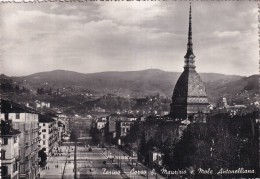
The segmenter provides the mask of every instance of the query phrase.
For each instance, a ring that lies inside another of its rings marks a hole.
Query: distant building
[[[93,107],[92,110],[94,112],[105,113],[106,111],[106,110],[100,107]]]
[[[19,177],[19,171],[20,151],[19,144],[20,136],[21,132],[12,128],[12,126],[11,121],[3,121],[2,119],[1,124],[1,132],[0,136],[2,141],[1,148],[1,176],[3,179],[7,178],[14,179],[18,179]]]
[[[224,96],[224,99],[223,97],[219,105],[220,108],[225,108],[227,105],[227,100]]]
[[[14,129],[21,131],[19,143],[20,153],[20,179],[35,179],[39,172],[38,161],[38,155],[39,149],[38,143],[40,139],[39,134],[39,127],[38,114],[30,109],[13,102],[4,100],[1,100],[1,120],[6,120],[4,121],[10,120]]]
[[[126,136],[130,131],[131,127],[134,125],[135,121],[117,121],[117,136],[122,137],[122,136]]]
[[[151,167],[155,165],[160,166],[162,166],[163,162],[163,158],[164,154],[157,149],[152,150],[154,151],[149,151],[149,166]]]
[[[105,117],[99,117],[101,118],[93,119],[92,126],[92,128],[94,128],[98,130],[100,130],[104,128],[105,128],[107,122],[107,118]]]
[[[58,111],[56,114],[57,117],[54,119],[57,120],[58,124],[57,122],[58,128],[59,138],[59,142],[65,134],[66,136],[69,132],[69,124],[70,118],[68,118],[68,116],[61,111]]]
[[[118,117],[117,115],[116,126],[116,137],[119,138],[123,136],[126,136],[129,132],[131,128],[137,120],[137,117],[136,117],[132,115],[119,115]]]
[[[56,114],[56,115],[58,118],[59,119],[67,119],[67,115],[60,111],[59,110]]]
[[[50,116],[44,115],[40,115],[39,118],[39,123],[40,129],[39,133],[40,135],[41,141],[39,141],[39,146],[40,144],[41,149],[43,149],[47,155],[47,156],[53,153],[53,149],[55,145],[57,145],[59,137],[58,132],[56,121]]]
[[[44,108],[50,108],[50,103],[48,102],[42,102],[37,100],[35,101],[36,107],[36,109],[41,108],[41,109]]]

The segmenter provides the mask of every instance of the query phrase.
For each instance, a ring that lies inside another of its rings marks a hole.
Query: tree
[[[46,165],[47,155],[45,152],[46,149],[45,148],[41,149],[38,153],[38,157],[40,157],[41,161],[39,163],[40,166],[43,167]]]
[[[74,130],[72,130],[70,134],[70,140],[73,142],[77,142],[78,138],[78,131]]]

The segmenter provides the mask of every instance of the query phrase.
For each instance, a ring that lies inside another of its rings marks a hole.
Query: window
[[[1,150],[1,158],[2,160],[6,159],[5,156],[6,151],[5,150]]]
[[[16,113],[16,119],[20,119],[20,113]]]
[[[4,142],[3,145],[7,145],[8,143],[8,138],[4,138]]]
[[[2,166],[1,172],[2,170],[2,176],[4,176],[8,175],[8,167],[6,166]]]
[[[45,139],[45,135],[43,135],[43,139]]]
[[[14,137],[14,143],[17,143],[17,137]]]
[[[9,113],[5,113],[5,120],[8,120],[9,116]]]
[[[45,126],[45,123],[43,123],[43,126]]]
[[[45,145],[45,141],[43,141],[43,145]]]
[[[18,171],[18,162],[16,160],[15,167],[15,171]]]
[[[42,132],[46,132],[46,129],[42,129]]]

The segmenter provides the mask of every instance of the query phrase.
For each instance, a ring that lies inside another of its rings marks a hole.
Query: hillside
[[[148,70],[120,72],[105,72],[86,74],[69,71],[58,70],[47,72],[43,72],[21,77],[13,77],[1,76],[0,81],[4,77],[5,81],[12,81],[31,90],[36,91],[37,88],[42,87],[47,89],[51,88],[54,90],[58,88],[71,88],[79,90],[87,90],[102,94],[111,93],[122,96],[141,97],[152,94],[159,93],[161,95],[171,97],[175,84],[181,73],[177,72],[169,72],[156,69],[150,69]],[[229,94],[238,91],[247,90],[256,92],[257,88],[259,88],[258,83],[258,75],[254,75],[250,77],[244,77],[236,75],[228,75],[212,73],[200,73],[200,75],[205,84],[210,101],[216,102],[218,98],[224,94]]]
[[[152,69],[148,70],[137,71],[117,72],[106,72],[87,74],[80,73],[68,71],[58,70],[49,72],[45,72],[33,74],[28,76],[22,77],[19,79],[25,80],[31,84],[32,86],[37,85],[42,85],[48,83],[49,86],[62,87],[76,86],[93,90],[100,92],[116,93],[122,95],[139,95],[159,92],[161,94],[166,96],[171,95],[172,91],[177,80],[180,75],[180,72],[168,72],[156,69]],[[200,75],[206,86],[210,85],[217,86],[237,80],[242,78],[240,76],[230,75],[217,74],[213,73],[201,73]]]

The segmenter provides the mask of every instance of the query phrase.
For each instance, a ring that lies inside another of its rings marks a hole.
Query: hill
[[[42,85],[47,83],[50,86],[62,87],[66,87],[77,86],[82,88],[86,88],[100,92],[106,92],[115,93],[123,95],[136,95],[154,93],[158,92],[163,95],[171,95],[172,91],[177,80],[181,73],[177,72],[168,72],[156,69],[152,69],[148,70],[137,71],[117,72],[102,72],[98,73],[86,74],[68,71],[60,70],[45,72],[38,73],[27,76],[21,77],[20,79],[28,81],[32,85]],[[241,76],[231,75],[227,75],[212,73],[200,73],[201,77],[205,84],[209,84],[212,86],[224,84],[241,79]]]
[[[148,69],[150,70],[133,71],[119,72],[115,71],[107,72],[93,73],[87,74],[62,70],[58,70],[47,72],[43,72],[21,77],[13,77],[1,76],[0,79],[4,77],[5,81],[13,81],[21,86],[24,86],[28,89],[35,91],[40,87],[43,87],[47,89],[51,88],[54,90],[58,88],[71,88],[79,90],[88,90],[93,92],[105,94],[110,93],[115,94],[120,96],[143,97],[151,94],[160,93],[161,95],[171,97],[175,84],[181,73],[179,72],[169,72],[156,69]],[[233,93],[236,91],[246,90],[255,92],[259,88],[258,83],[258,75],[254,75],[249,77],[245,77],[236,75],[228,75],[213,73],[200,73],[200,75],[205,84],[210,101],[215,102],[221,95]]]

